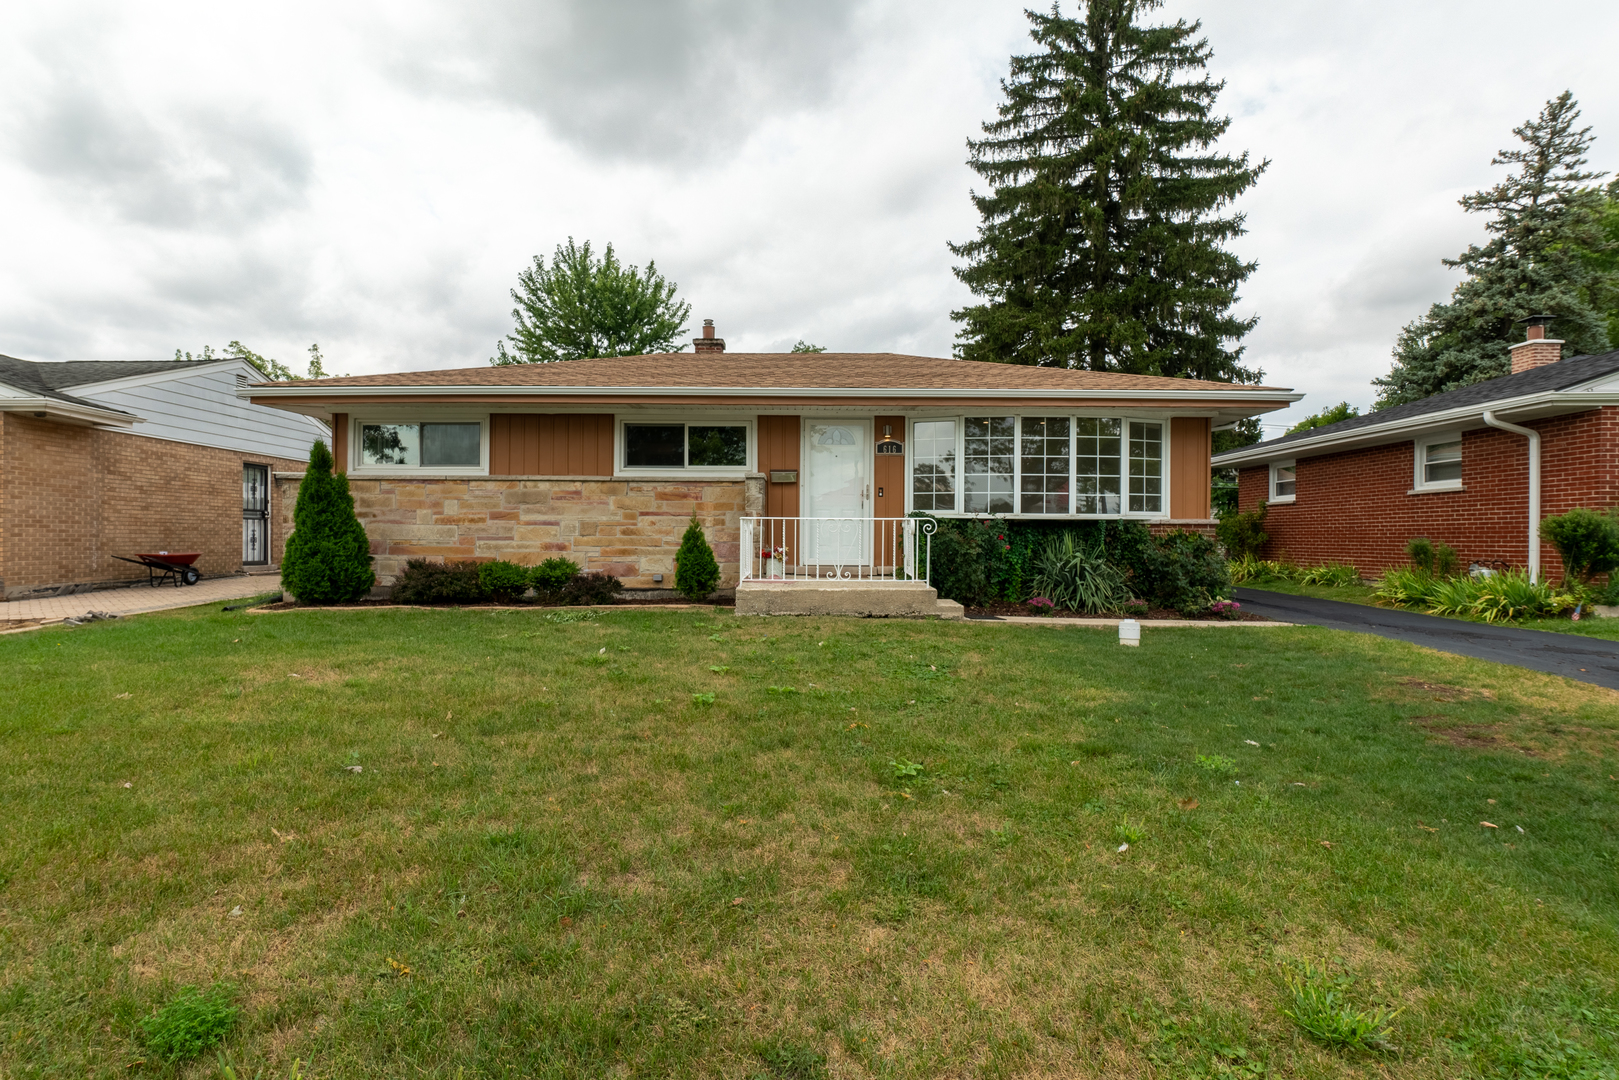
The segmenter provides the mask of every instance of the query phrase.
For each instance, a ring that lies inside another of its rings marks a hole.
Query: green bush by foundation
[[[482,592],[498,601],[511,602],[521,597],[529,587],[530,572],[527,568],[505,560],[495,560],[481,565],[478,572],[479,585]]]
[[[366,595],[375,582],[368,537],[356,516],[346,474],[333,472],[333,457],[324,442],[316,441],[312,447],[309,464],[300,486],[294,513],[294,531],[287,541],[281,569],[282,586],[304,604],[348,603]]]
[[[720,570],[712,549],[706,539],[702,525],[694,513],[684,534],[676,556],[675,586],[680,594],[694,600],[703,600],[713,593],[719,581]]]
[[[468,561],[449,563],[430,562],[424,559],[412,559],[407,562],[405,569],[396,579],[392,592],[392,600],[406,604],[444,604],[475,603],[487,598],[480,581],[480,564]]]

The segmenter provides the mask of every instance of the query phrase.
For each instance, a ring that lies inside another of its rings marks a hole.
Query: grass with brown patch
[[[308,1076],[1353,1076],[1539,1075],[1537,1061],[1600,1062],[1619,1054],[1616,696],[1607,690],[1377,639],[1308,628],[1264,631],[1159,630],[1125,650],[1104,630],[809,619],[748,620],[710,611],[614,611],[593,622],[555,624],[534,612],[389,610],[256,616],[193,610],[0,640],[0,813],[0,1076],[215,1075],[212,1062],[171,1070],[142,1060],[138,1022],[185,984],[235,983],[246,1017],[226,1046],[243,1074],[285,1075],[299,1057]],[[1328,967],[1357,1006],[1399,1008],[1394,1053],[1358,1057],[1311,1043],[1281,1013],[1285,975],[1306,961]],[[1235,774],[1198,767],[1198,756],[1234,759]]]

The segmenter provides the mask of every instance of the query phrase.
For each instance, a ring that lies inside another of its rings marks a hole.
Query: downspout
[[[1502,421],[1496,417],[1493,410],[1483,410],[1482,417],[1484,423],[1490,427],[1525,436],[1528,440],[1528,565],[1531,581],[1539,582],[1540,578],[1540,539],[1538,534],[1541,500],[1540,465],[1540,434],[1532,429]]]

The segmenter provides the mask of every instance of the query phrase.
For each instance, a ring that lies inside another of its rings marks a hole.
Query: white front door
[[[803,561],[814,564],[859,565],[869,561],[871,500],[870,485],[871,468],[870,421],[860,419],[804,419],[805,443],[803,450],[804,476],[801,513],[805,519]]]

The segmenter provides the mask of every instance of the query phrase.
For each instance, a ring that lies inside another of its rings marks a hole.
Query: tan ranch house
[[[251,403],[296,412],[330,425],[338,468],[346,471],[385,588],[409,559],[540,561],[557,554],[618,577],[633,591],[671,588],[676,548],[693,512],[701,520],[722,567],[722,589],[754,578],[893,578],[927,543],[912,515],[1035,518],[1043,520],[1139,519],[1156,528],[1210,529],[1210,430],[1288,405],[1300,395],[1275,388],[878,353],[728,354],[708,323],[693,352],[589,359],[540,365],[496,366],[257,384],[240,391]],[[278,506],[290,516],[300,474],[277,473]]]

